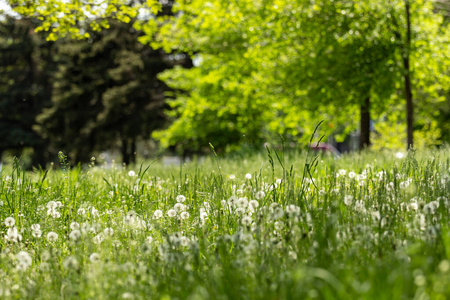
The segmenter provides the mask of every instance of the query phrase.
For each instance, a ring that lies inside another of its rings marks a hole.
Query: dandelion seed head
[[[70,225],[70,229],[75,230],[80,228],[80,226],[78,222],[72,222]]]
[[[115,233],[114,232],[113,228],[107,227],[109,228],[105,228],[103,231],[103,233],[107,236],[111,236]]]
[[[40,238],[42,235],[42,231],[39,229],[35,230],[32,231],[32,236],[36,238]]]
[[[256,200],[250,200],[249,202],[249,206],[253,209],[255,209],[259,206],[259,202]]]
[[[252,218],[249,216],[244,216],[242,219],[242,225],[246,226],[250,226],[252,222]]]
[[[57,240],[58,238],[58,234],[54,232],[49,232],[47,235],[47,237],[48,241],[53,242]]]
[[[174,209],[170,209],[169,211],[168,209],[167,215],[170,217],[175,217],[176,215],[176,211]]]
[[[160,210],[155,210],[153,214],[153,218],[155,219],[159,219],[163,216],[163,212]]]
[[[7,217],[4,221],[4,223],[7,227],[11,227],[15,225],[15,219],[11,217]]]
[[[255,198],[258,200],[260,200],[264,198],[266,194],[265,193],[264,191],[259,191],[255,194]]]
[[[180,218],[183,220],[190,218],[189,217],[189,212],[184,211],[180,214]]]
[[[178,212],[181,212],[185,210],[186,208],[186,206],[184,204],[180,203],[176,203],[174,206],[174,210]]]
[[[179,195],[176,197],[176,201],[179,203],[181,203],[185,202],[186,198],[184,195]]]
[[[250,180],[252,177],[253,176],[249,173],[248,172],[245,176],[246,179]]]
[[[128,176],[133,177],[136,175],[135,171],[131,170],[128,172]]]
[[[96,263],[100,261],[100,256],[99,254],[94,252],[95,253],[92,253],[89,257],[90,262],[92,263]]]
[[[69,235],[69,237],[72,241],[76,241],[80,239],[81,237],[81,232],[78,230],[77,229],[73,230]]]
[[[32,223],[31,228],[33,231],[38,230],[40,230],[40,224],[33,224]]]
[[[63,263],[64,268],[69,269],[77,270],[79,266],[78,260],[74,257],[72,256],[70,256],[66,258]]]

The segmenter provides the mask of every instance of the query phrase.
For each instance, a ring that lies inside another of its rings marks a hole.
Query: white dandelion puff
[[[73,230],[69,235],[69,237],[72,241],[76,241],[81,238],[81,232],[78,230],[77,229]]]
[[[186,198],[184,195],[179,195],[176,197],[176,201],[179,203],[181,203],[185,202]]]
[[[156,210],[155,212],[154,210],[153,217],[155,219],[159,219],[163,216],[163,212],[160,210]]]
[[[53,242],[57,240],[58,238],[58,234],[54,232],[49,232],[47,235],[47,237],[48,241]]]
[[[4,223],[7,227],[11,227],[15,225],[15,219],[11,217],[7,217],[4,221]]]
[[[100,260],[100,256],[99,254],[94,252],[95,253],[92,253],[89,257],[90,262],[95,263],[99,262]]]
[[[175,217],[176,215],[176,211],[174,209],[170,209],[169,211],[168,209],[167,215],[170,217]]]
[[[184,213],[183,211],[180,215],[180,218],[184,220],[189,218],[189,212],[184,211]]]
[[[264,191],[259,191],[255,194],[255,198],[258,200],[260,200],[264,198],[266,194],[265,193]]]
[[[80,227],[79,223],[75,222],[72,222],[70,225],[70,229],[75,230],[79,229]]]
[[[105,228],[103,231],[103,233],[107,236],[111,236],[115,233],[114,232],[113,228],[107,227],[109,228]]]

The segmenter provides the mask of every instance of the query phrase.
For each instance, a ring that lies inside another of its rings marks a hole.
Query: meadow
[[[61,164],[47,170],[23,171],[19,160],[3,168],[0,175],[0,299],[446,299],[450,297],[450,150],[386,152],[345,155],[340,158],[316,156],[312,153],[294,153],[274,150],[249,156],[215,157],[174,166],[165,166],[159,160],[125,168],[92,163],[85,167],[70,167],[64,154],[60,153]]]

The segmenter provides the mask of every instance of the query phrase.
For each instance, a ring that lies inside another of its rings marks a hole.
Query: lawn
[[[0,175],[0,299],[436,299],[450,298],[450,201],[450,151],[445,149],[437,151],[419,151],[400,154],[391,152],[344,155],[338,159],[331,157],[315,157],[313,153],[295,153],[271,150],[266,153],[247,156],[211,157],[181,165],[167,166],[158,161],[127,167],[93,164],[83,167],[69,167],[64,155],[60,155],[61,164],[46,171],[23,171],[18,160],[12,165],[4,167]]]

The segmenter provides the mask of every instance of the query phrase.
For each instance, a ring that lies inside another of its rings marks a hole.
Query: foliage
[[[155,51],[137,42],[138,33],[130,25],[110,21],[110,28],[94,35],[89,42],[71,39],[57,41],[56,53],[58,70],[54,75],[54,89],[51,106],[44,110],[38,117],[39,132],[51,141],[54,152],[65,150],[76,162],[88,162],[94,151],[113,149],[119,147],[125,164],[134,160],[137,139],[149,136],[152,130],[165,122],[162,113],[164,105],[162,96],[167,87],[156,78],[156,74],[169,67],[160,51]]]
[[[43,107],[47,105],[51,92],[51,84],[49,78],[54,66],[51,57],[52,44],[44,41],[43,36],[33,33],[37,23],[31,19],[16,19],[7,15],[0,25],[0,92],[1,96],[0,107],[0,156],[6,150],[12,150],[18,155],[26,147],[34,148],[33,164],[40,164],[45,163],[45,142],[33,128],[36,116]]]

